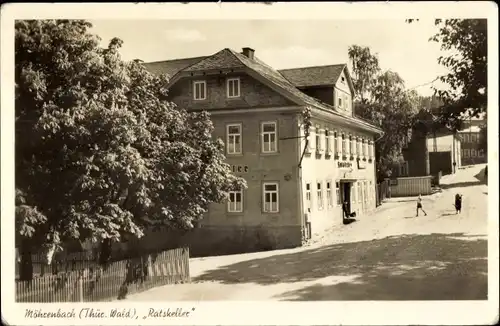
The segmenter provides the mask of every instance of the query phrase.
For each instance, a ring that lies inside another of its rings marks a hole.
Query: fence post
[[[79,302],[84,302],[83,287],[83,274],[84,273],[80,272],[78,274],[78,288]]]

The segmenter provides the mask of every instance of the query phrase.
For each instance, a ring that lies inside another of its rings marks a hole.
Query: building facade
[[[472,126],[468,128],[460,131],[459,130],[459,134],[461,139],[461,161],[463,166],[478,164],[482,164],[487,162],[487,157],[485,154],[484,150],[480,148],[481,136],[480,127],[476,126]]]
[[[432,175],[436,174],[440,171],[444,174],[449,174],[454,173],[462,166],[461,143],[460,135],[447,130],[442,130],[427,137],[427,145],[429,154],[430,172]]]
[[[229,253],[301,246],[304,239],[342,221],[341,202],[346,200],[359,217],[375,207],[375,173],[374,142],[381,134],[381,130],[354,116],[352,105],[353,88],[346,65],[327,66],[276,71],[258,59],[253,49],[244,48],[242,53],[226,48],[210,56],[144,64],[152,73],[167,73],[171,77],[168,85],[170,100],[186,110],[204,110],[209,111],[215,128],[213,136],[225,141],[226,160],[235,174],[246,179],[248,189],[230,193],[226,203],[212,205],[199,227],[183,236],[194,255]],[[307,142],[304,136],[302,113],[306,107],[311,110],[313,123]]]

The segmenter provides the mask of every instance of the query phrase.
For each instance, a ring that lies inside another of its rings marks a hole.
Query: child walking
[[[419,195],[417,200],[417,204],[416,215],[418,218],[419,210],[423,210],[422,211],[425,215],[426,217],[427,215],[427,214],[424,210],[422,206],[422,200],[421,195]]]

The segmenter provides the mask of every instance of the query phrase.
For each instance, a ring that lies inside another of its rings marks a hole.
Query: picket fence
[[[38,260],[33,263],[41,273],[37,275],[30,281],[22,281],[16,280],[16,302],[81,302],[112,301],[118,299],[124,299],[127,295],[144,291],[154,287],[170,284],[190,282],[189,271],[189,248],[179,248],[159,253],[149,254],[109,263],[103,266],[99,265],[96,260],[78,255],[69,255],[63,259],[56,260],[50,265],[45,265]]]

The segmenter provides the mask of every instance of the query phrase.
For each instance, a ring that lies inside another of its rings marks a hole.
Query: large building
[[[225,48],[211,56],[147,63],[145,68],[155,73],[170,74],[169,89],[170,100],[188,110],[204,110],[209,111],[215,128],[214,136],[224,140],[227,162],[236,174],[246,178],[248,187],[245,191],[231,193],[226,204],[212,204],[200,227],[184,236],[194,255],[226,253],[300,246],[305,239],[343,221],[341,203],[346,200],[359,217],[375,208],[375,171],[374,142],[383,134],[380,129],[354,116],[353,108],[353,86],[346,64],[282,70],[275,70],[257,58],[253,49],[245,48],[241,53]],[[312,113],[312,125],[307,148],[302,123],[302,112],[309,107]]]

